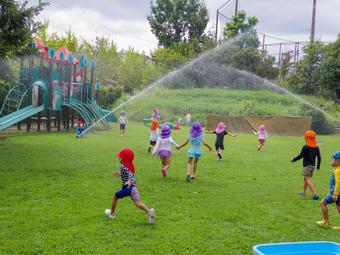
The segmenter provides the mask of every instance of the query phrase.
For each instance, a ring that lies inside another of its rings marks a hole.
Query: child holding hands
[[[194,179],[196,178],[197,170],[198,166],[198,162],[202,155],[202,150],[201,148],[202,144],[206,146],[209,150],[209,151],[213,151],[211,147],[208,143],[203,140],[203,137],[201,125],[199,122],[194,122],[190,130],[189,138],[181,145],[177,148],[179,150],[190,142],[191,146],[187,153],[188,159],[187,166],[186,181],[189,182]],[[194,159],[193,171],[192,172],[192,177],[191,174],[192,163]]]

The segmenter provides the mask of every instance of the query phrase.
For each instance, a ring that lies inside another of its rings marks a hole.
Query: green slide
[[[45,105],[38,106],[38,107],[31,105],[27,107],[26,107],[14,112],[7,115],[1,118],[0,119],[0,131],[1,131],[19,122],[36,114],[45,110]]]

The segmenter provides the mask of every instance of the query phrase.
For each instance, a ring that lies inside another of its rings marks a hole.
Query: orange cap
[[[317,147],[316,133],[312,130],[307,130],[305,133],[305,138],[307,146],[314,148]]]

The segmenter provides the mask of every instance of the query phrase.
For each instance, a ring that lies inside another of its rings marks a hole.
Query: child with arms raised
[[[177,148],[178,150],[185,146],[190,142],[191,146],[191,147],[187,153],[188,158],[187,167],[186,182],[190,182],[191,179],[195,179],[196,177],[198,166],[198,162],[202,155],[202,151],[201,147],[203,143],[211,152],[212,149],[208,143],[203,140],[203,137],[201,125],[199,122],[194,122],[190,130],[189,138],[181,145]],[[191,177],[191,173],[192,163],[194,159],[193,173]]]
[[[224,150],[224,137],[225,135],[229,135],[233,137],[236,137],[237,135],[227,131],[226,129],[226,125],[222,122],[220,122],[219,124],[218,122],[217,129],[216,127],[215,131],[208,131],[207,129],[206,133],[211,133],[216,134],[215,148],[216,152],[217,159],[220,160],[222,159],[222,153]]]

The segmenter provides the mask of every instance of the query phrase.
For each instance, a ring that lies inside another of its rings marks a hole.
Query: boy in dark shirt
[[[311,180],[315,166],[315,161],[316,157],[318,159],[317,166],[317,170],[321,169],[320,168],[321,158],[319,147],[317,145],[316,137],[316,133],[311,130],[307,130],[305,134],[306,145],[304,145],[300,153],[297,157],[291,159],[292,163],[303,158],[303,167],[302,174],[304,177],[304,181],[303,185],[302,190],[299,194],[301,195],[305,195],[305,194],[307,187],[309,187],[313,195],[312,197],[314,201],[319,199],[319,197],[316,192],[315,188]]]

